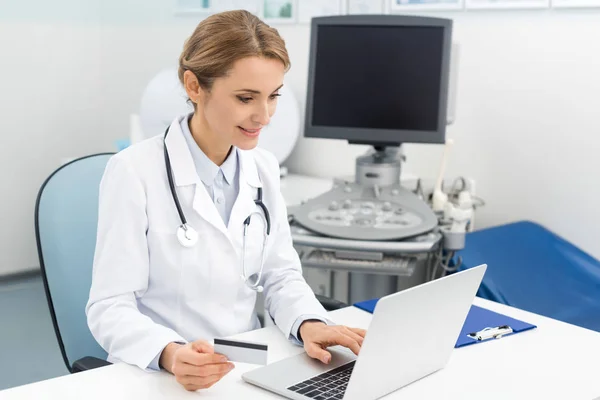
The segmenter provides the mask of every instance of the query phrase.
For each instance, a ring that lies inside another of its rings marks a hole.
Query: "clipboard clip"
[[[495,339],[499,339],[505,335],[513,333],[513,329],[507,325],[496,327],[487,327],[480,331],[468,334],[469,337],[477,341],[481,341],[493,338]]]

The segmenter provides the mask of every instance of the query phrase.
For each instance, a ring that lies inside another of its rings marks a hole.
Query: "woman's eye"
[[[237,96],[238,100],[245,104],[249,103],[250,99],[251,100],[253,99],[250,97]]]
[[[271,100],[277,99],[276,98],[281,96],[281,94],[277,93],[276,94],[272,94],[270,97]]]

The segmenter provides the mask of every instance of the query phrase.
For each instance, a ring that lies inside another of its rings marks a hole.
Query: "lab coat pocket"
[[[190,290],[195,296],[200,292],[209,290],[210,269],[206,267],[210,257],[207,247],[206,232],[198,231],[198,241],[193,247],[185,247],[180,244],[175,232],[165,233],[166,232],[148,231],[151,276],[162,280],[161,285],[165,285],[180,294],[189,295]]]
[[[183,255],[181,249],[183,248],[179,243],[177,239],[176,234],[172,229],[171,232],[154,230],[149,230],[147,234],[148,248],[150,285],[155,284],[167,290],[177,290],[178,282],[182,267]]]

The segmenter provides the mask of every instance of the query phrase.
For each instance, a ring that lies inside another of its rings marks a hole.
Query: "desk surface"
[[[548,399],[591,400],[600,397],[600,333],[588,330],[503,305],[476,298],[475,304],[536,324],[539,328],[490,342],[455,349],[447,368],[384,397],[388,399]],[[166,372],[146,373],[133,366],[119,364],[77,374],[61,377],[0,392],[0,400],[59,399],[113,400],[122,399],[281,399],[281,397],[243,382],[241,374],[257,366],[239,363],[232,372],[209,390],[193,393],[187,392]],[[237,338],[269,343],[269,363],[300,353],[303,349],[287,342],[276,327],[269,327],[237,335]],[[372,315],[353,307],[349,307],[329,313],[336,323],[367,328]]]

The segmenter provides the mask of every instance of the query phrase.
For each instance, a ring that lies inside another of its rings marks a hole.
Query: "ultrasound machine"
[[[402,185],[400,179],[402,160],[401,146],[405,143],[424,143],[446,145],[446,126],[452,122],[456,56],[452,42],[452,21],[448,19],[393,15],[348,15],[342,16],[313,18],[312,23],[304,131],[304,137],[344,140],[351,144],[370,145],[369,151],[355,160],[355,177],[351,179],[335,179],[331,190],[288,209],[294,243],[300,255],[307,279],[313,288],[320,288],[321,294],[343,301],[352,302],[385,295],[422,283],[448,271],[455,251],[464,246],[464,231],[445,221],[443,213],[435,212],[429,199]]]

